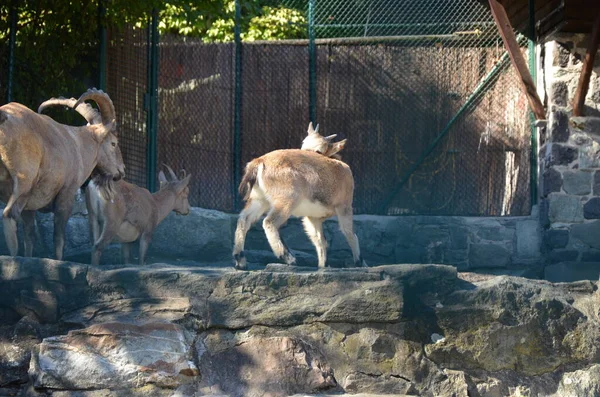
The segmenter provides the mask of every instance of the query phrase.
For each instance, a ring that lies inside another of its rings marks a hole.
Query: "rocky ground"
[[[274,264],[247,272],[238,272],[229,267],[155,264],[143,267],[107,266],[99,267],[45,259],[0,257],[0,396],[73,396],[84,397],[232,395],[239,396],[337,395],[341,394],[451,396],[600,396],[600,348],[599,294],[596,282],[553,283],[516,277],[457,273],[454,267],[439,265],[391,265],[360,269],[335,269],[293,268]]]

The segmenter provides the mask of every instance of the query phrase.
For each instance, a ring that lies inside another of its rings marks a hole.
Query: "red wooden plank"
[[[596,16],[592,30],[591,37],[583,63],[582,69],[578,83],[573,104],[573,116],[583,116],[583,107],[589,86],[590,78],[594,63],[594,59],[600,42],[600,13]]]
[[[503,6],[496,0],[489,0],[490,7],[497,27],[506,48],[509,54],[512,63],[518,74],[521,87],[527,98],[531,108],[537,120],[545,119],[545,111],[541,101],[537,93],[535,85],[528,69],[527,64],[522,54],[512,27]]]

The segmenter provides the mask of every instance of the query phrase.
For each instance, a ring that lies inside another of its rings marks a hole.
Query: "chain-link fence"
[[[287,7],[297,13],[295,39],[207,43],[202,40],[163,35],[158,45],[157,131],[149,131],[152,63],[149,26],[110,30],[107,51],[107,90],[115,103],[120,126],[120,140],[130,180],[146,187],[163,163],[193,174],[190,200],[194,206],[230,211],[238,209],[237,183],[246,162],[271,150],[299,147],[311,119],[320,124],[320,132],[349,139],[342,156],[352,168],[356,183],[354,203],[356,213],[479,215],[527,215],[531,209],[531,130],[528,107],[488,9],[476,0],[380,0],[358,1],[322,0],[283,0],[271,7]],[[245,25],[239,24],[242,39],[250,39],[254,33]],[[157,139],[154,158],[151,142]],[[529,56],[523,39],[523,54]]]

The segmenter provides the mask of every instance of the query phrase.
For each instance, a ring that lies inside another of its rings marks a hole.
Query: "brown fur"
[[[74,196],[77,190],[86,180],[95,168],[104,174],[119,178],[124,175],[124,164],[113,132],[115,125],[112,103],[106,94],[99,91],[91,90],[81,96],[80,100],[94,99],[104,113],[111,118],[101,117],[102,123],[78,127],[61,124],[44,115],[38,114],[18,103],[10,103],[0,107],[1,118],[5,119],[0,125],[0,199],[7,203],[3,213],[4,235],[11,255],[18,255],[17,227],[16,223],[19,218],[23,220],[25,233],[24,246],[25,256],[32,256],[35,230],[35,211],[49,207],[54,213],[54,233],[55,253],[56,259],[62,259],[66,223],[71,214]]]
[[[170,172],[172,180],[168,182],[162,170],[158,175],[161,183],[161,189],[153,195],[146,189],[122,180],[115,182],[99,176],[95,176],[86,189],[86,202],[88,209],[91,235],[94,243],[91,263],[95,265],[99,264],[103,249],[114,240],[121,242],[124,263],[130,263],[130,244],[139,239],[140,243],[139,261],[140,265],[144,264],[147,250],[154,231],[163,219],[172,211],[185,215],[189,214],[190,208],[188,199],[190,174],[180,181],[176,179],[174,173]]]
[[[308,235],[316,248],[319,259],[319,267],[324,267],[326,260],[326,243],[322,228],[323,220],[337,214],[341,230],[351,246],[355,265],[363,266],[357,239],[352,230],[352,207],[354,183],[351,171],[347,164],[312,151],[295,149],[287,149],[270,152],[248,163],[239,188],[244,195],[246,204],[238,219],[233,253],[236,269],[246,269],[246,263],[243,251],[246,233],[253,223],[266,213],[263,226],[272,249],[276,256],[289,264],[295,264],[295,259],[280,239],[278,230],[290,216],[301,216]]]

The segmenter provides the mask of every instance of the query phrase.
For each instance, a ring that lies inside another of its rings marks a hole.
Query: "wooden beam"
[[[587,92],[588,92],[591,73],[593,69],[595,56],[600,42],[600,13],[598,13],[593,25],[591,36],[584,60],[573,103],[573,116],[583,116],[583,108]]]
[[[536,88],[518,43],[512,27],[503,6],[496,0],[489,0],[489,4],[497,27],[506,49],[509,54],[510,59],[518,74],[521,87],[528,100],[530,106],[537,120],[541,120],[546,118],[544,108],[540,99],[537,93]]]

